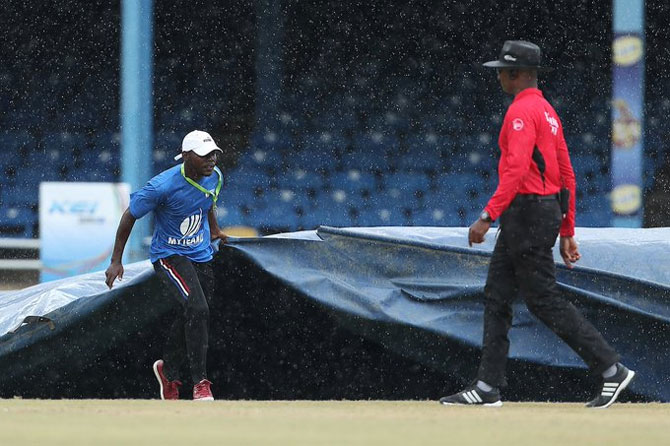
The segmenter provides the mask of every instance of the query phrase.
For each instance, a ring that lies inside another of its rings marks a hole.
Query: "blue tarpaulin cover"
[[[258,274],[270,274],[308,298],[337,312],[365,320],[424,330],[452,342],[476,348],[481,348],[483,309],[483,289],[496,231],[491,229],[485,243],[471,248],[467,247],[467,228],[390,227],[376,228],[339,228],[322,227],[317,230],[246,239],[233,239],[220,255],[233,249],[243,253],[258,266]],[[653,400],[670,401],[670,298],[670,262],[666,253],[670,251],[670,229],[577,228],[582,259],[574,269],[564,267],[556,248],[559,285],[565,296],[577,305],[622,355],[624,362],[639,373],[632,387],[635,392]],[[27,315],[46,315],[62,302],[71,302],[109,293],[102,287],[103,273],[38,286],[0,296],[0,337],[0,359],[10,334],[5,334]],[[514,307],[514,324],[510,332],[510,359],[551,367],[584,368],[581,359],[529,312],[519,299]],[[140,281],[151,274],[151,266],[144,262],[130,266],[131,275]],[[420,351],[404,352],[397,344],[391,347],[404,354],[421,358]]]
[[[467,247],[467,228],[423,228],[419,227],[355,228],[340,229],[323,227],[318,230],[256,239],[241,240],[232,246],[245,252],[264,270],[325,305],[369,319],[410,325],[434,332],[448,339],[481,348],[483,322],[483,290],[490,256],[495,240],[495,230],[491,230],[485,243],[472,248]],[[670,248],[670,229],[591,229],[579,228],[577,232],[582,259],[573,270],[558,265],[559,287],[598,327],[623,356],[625,362],[640,373],[633,389],[654,399],[669,401],[670,353],[668,349],[670,314],[670,262],[666,254]],[[514,325],[510,332],[510,358],[545,365],[565,367],[584,367],[580,358],[529,312],[520,300],[514,307]],[[563,264],[556,247],[555,260]]]

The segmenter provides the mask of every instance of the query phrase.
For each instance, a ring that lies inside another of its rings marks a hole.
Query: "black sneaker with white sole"
[[[628,386],[635,376],[635,372],[630,370],[620,363],[617,363],[617,370],[614,376],[607,378],[603,378],[602,388],[601,389],[594,399],[586,403],[586,407],[600,409],[606,408],[613,404],[617,399],[620,393]]]
[[[495,388],[488,392],[482,390],[474,385],[472,385],[461,392],[441,398],[439,402],[444,405],[478,405],[488,407],[501,407],[503,404],[500,398],[500,394],[499,390]]]

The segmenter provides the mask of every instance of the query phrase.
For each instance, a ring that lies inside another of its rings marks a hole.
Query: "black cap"
[[[494,68],[534,68],[543,71],[548,71],[552,69],[541,66],[541,52],[540,47],[528,41],[514,40],[509,40],[504,43],[498,60],[486,62],[482,66]]]

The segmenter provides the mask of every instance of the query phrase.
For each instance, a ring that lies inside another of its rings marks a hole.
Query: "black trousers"
[[[512,302],[519,295],[523,298],[529,310],[573,349],[585,362],[594,373],[601,373],[621,358],[604,339],[594,326],[586,320],[573,304],[565,300],[558,291],[555,275],[555,265],[552,252],[561,224],[561,212],[558,200],[522,200],[517,197],[500,219],[501,230],[494,249],[485,286],[485,303],[483,349],[478,375],[478,379],[496,387],[506,387],[505,371],[509,347],[508,333],[512,323]]]
[[[169,331],[164,350],[164,373],[169,380],[179,379],[180,370],[187,359],[194,384],[207,377],[206,366],[209,332],[209,303],[213,292],[214,280],[211,262],[201,263],[193,262],[183,256],[171,256],[152,263],[158,276],[165,286],[166,292],[180,303],[178,314]]]

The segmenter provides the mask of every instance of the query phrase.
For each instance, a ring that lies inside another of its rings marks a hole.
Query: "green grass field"
[[[309,401],[271,402],[252,401],[174,402],[139,400],[0,400],[0,445],[128,445],[137,444],[195,446],[205,444],[230,445],[488,445],[568,445],[573,446],[596,445],[670,445],[670,404],[616,404],[607,410],[589,410],[578,404],[536,403],[507,403],[501,408],[463,407],[443,407],[435,402],[341,401],[313,402]]]

